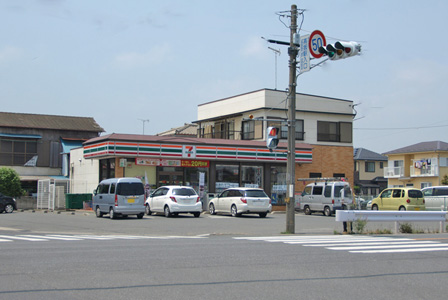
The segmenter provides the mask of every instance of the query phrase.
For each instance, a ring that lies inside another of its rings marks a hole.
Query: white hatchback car
[[[198,195],[193,188],[185,186],[162,186],[152,192],[145,202],[146,214],[149,215],[154,212],[164,213],[166,217],[176,216],[180,213],[192,213],[195,217],[199,217],[202,211],[202,204]]]
[[[232,188],[224,191],[216,197],[210,200],[209,205],[209,212],[213,215],[219,212],[229,213],[233,216],[239,216],[242,214],[259,214],[259,216],[263,218],[272,211],[272,207],[271,200],[264,191],[264,190],[256,188]]]

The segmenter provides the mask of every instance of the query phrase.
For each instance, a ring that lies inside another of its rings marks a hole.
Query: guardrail
[[[337,210],[335,220],[338,222],[353,222],[359,220],[364,220],[370,222],[395,222],[395,233],[398,233],[399,226],[399,222],[440,222],[440,232],[445,232],[446,211],[377,211],[343,210]]]

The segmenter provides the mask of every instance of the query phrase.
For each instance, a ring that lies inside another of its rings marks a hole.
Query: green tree
[[[444,175],[444,176],[441,182],[443,185],[448,185],[448,175]]]
[[[13,197],[21,196],[25,193],[21,187],[20,177],[16,171],[10,168],[3,167],[1,168],[0,169],[0,193]]]

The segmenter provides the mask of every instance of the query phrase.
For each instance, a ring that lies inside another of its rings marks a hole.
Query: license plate
[[[415,210],[418,211],[420,210],[420,207],[415,207]]]
[[[131,203],[135,203],[135,199],[133,198],[131,198],[126,200],[128,201],[126,202]]]

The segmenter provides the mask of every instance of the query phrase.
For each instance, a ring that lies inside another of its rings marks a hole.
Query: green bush
[[[412,224],[406,223],[402,223],[404,224],[400,224],[399,232],[400,231],[402,233],[413,233],[413,229],[411,225]]]
[[[15,197],[21,196],[24,195],[24,191],[21,187],[20,177],[16,171],[10,168],[3,167],[1,168],[0,169],[0,193],[1,193],[8,196]]]
[[[352,223],[354,223],[354,229],[355,233],[359,234],[363,234],[365,227],[367,224],[367,220],[363,219],[358,219]]]

